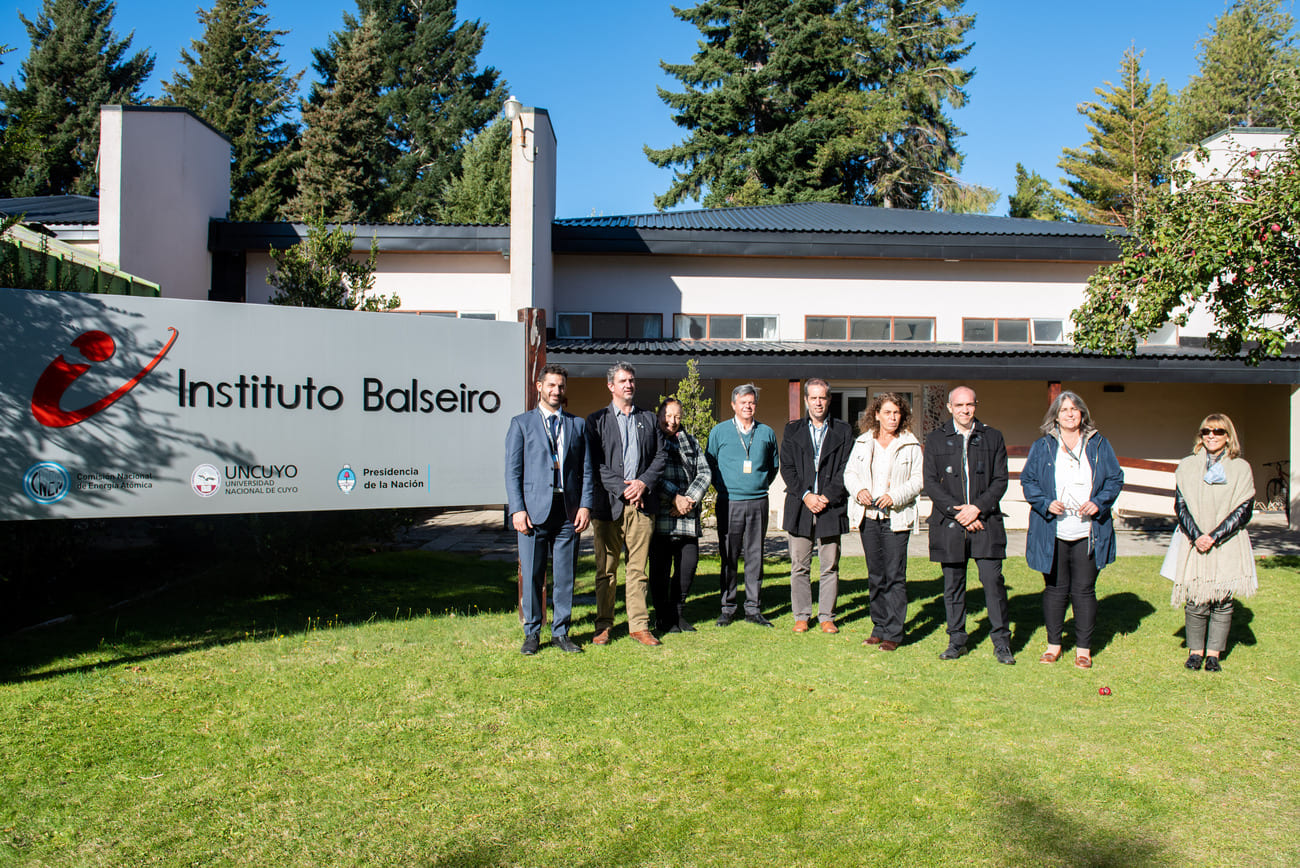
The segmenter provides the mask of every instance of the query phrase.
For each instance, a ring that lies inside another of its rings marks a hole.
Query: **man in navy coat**
[[[505,481],[511,522],[518,534],[519,559],[526,586],[523,598],[525,638],[520,652],[528,656],[538,653],[543,612],[542,598],[548,557],[552,560],[554,579],[552,645],[569,653],[582,651],[568,636],[574,590],[574,576],[579,536],[589,525],[593,496],[593,475],[583,419],[563,411],[568,372],[559,365],[546,365],[538,375],[538,407],[511,419],[505,443]]]

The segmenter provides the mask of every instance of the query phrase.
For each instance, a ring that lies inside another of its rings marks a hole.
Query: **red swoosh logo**
[[[150,362],[129,380],[110,394],[80,409],[65,412],[59,406],[65,392],[77,379],[91,369],[89,365],[67,362],[61,354],[46,368],[36,383],[31,402],[32,415],[44,426],[56,428],[67,427],[78,424],[110,406],[132,389],[157,366],[174,344],[179,334],[175,327],[167,327],[172,336]],[[71,342],[88,360],[99,362],[112,357],[116,348],[113,338],[103,331],[87,331]]]

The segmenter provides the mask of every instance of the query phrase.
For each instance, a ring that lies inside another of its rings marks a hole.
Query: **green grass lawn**
[[[862,564],[846,565],[840,635],[792,635],[786,564],[768,564],[764,606],[778,628],[715,627],[717,562],[704,561],[692,612],[701,629],[646,649],[617,631],[613,645],[570,656],[545,646],[536,658],[521,657],[512,565],[406,551],[361,557],[335,583],[274,593],[259,590],[254,571],[227,565],[135,604],[0,641],[0,863],[22,865],[522,865],[884,865],[1300,865],[1300,639],[1293,602],[1300,590],[1300,560],[1276,558],[1260,570],[1261,594],[1239,604],[1222,675],[1185,671],[1181,610],[1171,609],[1156,558],[1125,558],[1102,573],[1094,670],[1036,663],[1045,641],[1039,605],[1042,580],[1018,559],[1007,563],[1017,667],[994,661],[977,581],[970,590],[972,653],[955,663],[936,659],[945,644],[939,570],[922,560],[910,562],[908,643],[892,655],[860,645],[870,629]],[[589,596],[576,610],[575,635],[586,645],[595,614]],[[592,592],[589,560],[578,593]]]

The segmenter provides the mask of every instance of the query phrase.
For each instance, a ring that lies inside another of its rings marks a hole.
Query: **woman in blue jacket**
[[[1076,636],[1075,666],[1084,669],[1091,668],[1091,638],[1097,614],[1096,580],[1100,570],[1116,558],[1112,508],[1123,486],[1123,475],[1111,445],[1094,427],[1086,403],[1073,391],[1062,391],[1052,402],[1042,424],[1043,436],[1032,445],[1020,480],[1025,499],[1031,507],[1025,557],[1030,568],[1042,572],[1046,582],[1042,602],[1049,643],[1039,662],[1054,663],[1061,656],[1063,627],[1067,606],[1073,605]]]

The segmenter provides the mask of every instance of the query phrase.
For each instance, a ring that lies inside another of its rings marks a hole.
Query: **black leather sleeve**
[[[1225,518],[1223,522],[1209,534],[1213,539],[1216,545],[1233,536],[1247,524],[1252,516],[1253,510],[1253,500],[1249,499],[1241,504]]]
[[[1179,489],[1175,488],[1175,514],[1180,528],[1190,541],[1195,541],[1201,534],[1193,518]]]

